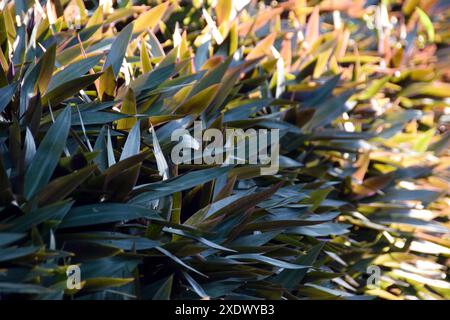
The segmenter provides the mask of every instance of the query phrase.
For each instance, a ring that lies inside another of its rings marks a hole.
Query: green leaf
[[[172,292],[173,279],[173,275],[172,275],[167,278],[158,290],[157,290],[152,299],[155,300],[170,300],[171,290]]]
[[[95,204],[76,207],[70,210],[58,228],[64,228],[86,226],[130,220],[141,218],[144,218],[158,220],[163,220],[155,210],[129,204],[115,203],[104,203],[102,204]]]
[[[103,126],[98,135],[96,141],[94,145],[93,151],[97,151],[99,153],[98,154],[94,160],[98,167],[102,172],[106,170],[109,167],[108,162],[108,156],[106,140],[106,135],[107,127]]]
[[[7,294],[7,293],[26,294],[37,294],[50,293],[54,291],[52,289],[37,285],[32,284],[20,283],[16,283],[0,282],[0,293]]]
[[[29,199],[38,191],[48,183],[59,161],[62,152],[65,146],[71,124],[70,117],[71,112],[70,107],[66,107],[50,128],[44,138],[39,145],[34,158],[27,170],[25,176],[25,182],[24,193],[25,197]]]
[[[242,213],[258,204],[271,196],[275,193],[277,189],[281,187],[281,184],[277,184],[258,192],[253,192],[245,196],[233,199],[233,201],[226,205],[213,210],[208,211],[207,216],[208,219],[214,219],[214,218],[224,214],[229,215],[237,213]],[[221,202],[225,200],[224,198]]]
[[[195,269],[184,262],[179,258],[167,250],[161,247],[156,247],[156,249],[177,263],[186,268],[204,277],[208,277]]]
[[[25,235],[24,233],[20,233],[4,232],[0,232],[0,247],[3,246],[7,245],[23,238]]]
[[[121,67],[125,56],[128,44],[130,41],[133,29],[133,23],[129,23],[125,28],[123,28],[117,37],[112,44],[110,51],[107,56],[105,63],[103,67],[103,72],[110,66],[112,66],[113,72],[115,77],[117,77],[119,73]]]
[[[252,115],[264,108],[270,105],[275,99],[248,99],[250,100],[239,101],[237,106],[232,105],[234,107],[224,113],[223,121],[226,122],[240,120],[244,120],[248,119]]]
[[[37,226],[42,223],[51,220],[62,220],[67,213],[68,213],[74,202],[72,201],[65,201],[63,202],[59,202],[43,207],[31,212],[24,215],[16,219],[11,222],[12,226],[9,230],[16,232],[22,232],[30,230],[32,226]]]
[[[67,66],[63,69],[55,74],[51,79],[49,85],[48,83],[47,91],[51,91],[62,84],[66,83],[72,80],[77,79],[85,74],[95,66],[99,63],[103,55],[98,55],[84,59],[82,59],[77,61]]]
[[[137,121],[129,133],[123,149],[120,157],[120,161],[135,155],[139,153],[140,145],[140,123],[138,122]]]
[[[440,156],[444,154],[446,150],[450,149],[450,132],[446,132],[446,133],[442,135],[442,137],[437,141],[428,147],[428,149],[432,151],[438,156]]]
[[[149,43],[151,47],[151,50],[153,57],[164,57],[165,55],[165,53],[161,44],[156,36],[152,31],[147,29],[147,31],[149,39]]]
[[[72,192],[88,178],[92,175],[97,166],[94,165],[90,165],[84,168],[83,168],[65,176],[56,179],[49,183],[46,188],[39,192],[37,196],[39,205],[43,205],[41,204],[56,202],[62,200]]]
[[[309,226],[303,226],[299,227],[291,228],[286,231],[288,233],[305,235],[313,237],[320,237],[332,235],[341,235],[349,232],[348,228],[352,225],[347,224],[328,222],[323,223]]]
[[[412,148],[414,151],[422,153],[426,151],[427,150],[436,130],[434,128],[422,133],[418,134],[418,136]]]
[[[254,260],[274,266],[282,268],[291,269],[302,269],[309,268],[309,266],[302,265],[291,263],[284,261],[272,258],[258,254],[238,254],[234,255],[230,255],[226,257],[230,259],[247,260]]]
[[[52,105],[56,105],[61,102],[77,93],[81,90],[84,89],[93,83],[102,73],[97,73],[95,74],[87,75],[76,78],[59,85],[46,93],[42,98],[42,104],[46,105],[50,103]]]
[[[130,129],[136,124],[137,120],[134,116],[137,114],[136,103],[136,98],[135,98],[133,90],[129,88],[126,92],[125,96],[122,102],[121,110],[121,114],[122,113],[126,114],[133,117],[123,119],[117,121],[117,129],[122,130],[128,130]]]
[[[46,93],[48,85],[51,79],[53,72],[55,63],[56,49],[56,44],[54,44],[49,48],[48,48],[42,57],[40,63],[40,71],[39,76],[37,82],[39,89],[40,93]]]
[[[218,83],[209,87],[201,91],[187,100],[182,105],[177,108],[176,113],[179,114],[187,114],[191,115],[195,114],[199,114],[205,110],[209,105],[213,99],[219,87]]]
[[[154,126],[151,126],[150,131],[152,135],[153,149],[156,162],[159,173],[160,176],[165,180],[169,178],[169,167],[161,148],[155,131],[153,127]]]
[[[118,248],[124,250],[135,251],[152,249],[156,247],[161,245],[161,243],[157,241],[151,240],[146,238],[142,238],[127,236],[127,239],[113,240],[93,240],[93,241]]]
[[[107,111],[103,112],[101,111],[99,112],[83,112],[82,115],[83,123],[85,126],[92,125],[104,124],[116,121],[116,120],[120,121],[120,120],[128,117],[128,115],[117,112],[111,111]],[[78,115],[72,115],[72,125],[81,125],[80,119]]]
[[[211,86],[216,84],[220,84],[232,60],[229,56],[224,62],[219,64],[218,66],[214,68],[209,70],[194,86],[189,94],[189,97],[192,97]]]
[[[182,230],[177,230],[173,228],[164,228],[163,231],[169,233],[175,234],[181,236],[193,239],[211,248],[224,251],[232,252],[236,252],[237,251],[222,246],[217,244],[202,237],[197,237],[199,236],[192,235]]]
[[[147,73],[151,71],[153,69],[151,63],[150,57],[148,53],[147,49],[145,45],[145,41],[142,41],[140,49],[140,58],[142,71],[143,73]]]
[[[273,281],[282,285],[289,290],[294,290],[298,285],[304,278],[307,272],[307,269],[303,269],[299,270],[284,270],[280,273],[274,277]],[[313,265],[323,248],[324,244],[320,243],[311,248],[305,255],[301,256],[295,260],[295,263],[302,265]]]
[[[143,193],[139,194],[130,200],[129,202],[133,204],[146,204],[153,200],[161,198],[176,192],[182,191],[210,181],[229,171],[232,167],[226,166],[222,167],[213,168],[190,172],[184,175],[181,175],[162,182],[144,185],[141,185],[135,190],[144,191]]]
[[[0,248],[0,262],[8,261],[26,257],[35,253],[39,250],[39,247],[23,246],[25,247],[15,247],[3,248],[5,249]],[[0,284],[1,286],[1,281]]]
[[[197,295],[203,299],[205,299],[209,298],[207,294],[203,288],[187,273],[185,272],[183,272],[183,274],[185,278],[188,282],[193,290],[193,291],[197,293]]]
[[[358,99],[363,100],[368,100],[370,99],[381,90],[390,79],[390,77],[383,77],[385,78],[378,79],[373,81],[370,86],[363,91],[363,92],[358,95]]]
[[[159,66],[151,71],[140,76],[130,83],[130,87],[134,92],[137,97],[141,92],[153,89],[160,85],[172,75],[175,71],[175,64],[169,64],[165,66]]]
[[[421,23],[424,27],[427,33],[429,40],[429,41],[434,42],[435,40],[435,32],[433,24],[429,17],[420,7],[416,7],[416,11],[419,16],[420,21]]]
[[[3,111],[7,106],[11,100],[15,93],[18,85],[18,83],[13,83],[1,88],[0,89],[0,112],[4,112]]]
[[[91,278],[86,280],[84,286],[83,285],[83,290],[103,290],[109,288],[121,287],[135,280],[133,279],[135,278],[117,278],[103,277],[100,277],[96,278]]]
[[[314,190],[310,195],[309,201],[313,204],[312,205],[309,209],[313,212],[317,210],[316,209],[320,207],[321,203],[325,200],[327,196],[333,189],[334,188],[324,188],[326,189],[322,189]]]
[[[36,153],[36,148],[34,139],[32,134],[28,127],[27,126],[26,131],[24,145],[24,160],[25,168],[28,167],[34,157]]]
[[[316,107],[316,111],[313,117],[307,124],[304,128],[311,130],[320,127],[325,126],[329,124],[345,112],[350,110],[351,108],[346,102],[354,92],[352,89],[343,93],[338,96],[333,97],[325,101]]]
[[[305,107],[314,107],[318,105],[330,96],[331,96],[332,92],[336,87],[341,79],[341,75],[336,75],[328,80],[322,85],[317,89],[310,93],[304,103]]]
[[[156,27],[166,11],[168,7],[169,3],[168,2],[164,2],[152,8],[146,12],[142,14],[135,20],[134,24],[133,33],[140,33],[149,29],[151,30]]]
[[[446,98],[450,97],[450,84],[441,82],[435,82],[431,83],[425,82],[417,82],[413,83],[402,90],[399,94],[399,96],[410,97],[424,95],[440,98]]]
[[[218,0],[217,3],[215,10],[217,15],[218,25],[219,26],[223,23],[228,21],[230,17],[233,7],[233,3],[232,1],[224,0]]]

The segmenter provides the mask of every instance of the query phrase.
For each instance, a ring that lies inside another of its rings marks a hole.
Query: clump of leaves
[[[91,1],[4,1],[0,11],[0,196],[0,298],[65,299],[137,299],[222,298],[233,299],[346,299],[378,297],[388,299],[449,299],[448,258],[450,254],[449,107],[449,9],[445,1],[388,1],[374,2],[285,1],[270,6],[258,1],[220,1],[204,3],[109,1],[98,7]],[[176,165],[170,162],[171,134],[176,128],[192,129],[195,120],[201,120],[206,128],[280,128],[281,143],[280,172],[271,176],[260,176],[260,166]],[[68,265],[81,266],[81,289],[66,288]],[[380,282],[367,286],[368,267],[379,266],[382,277]]]

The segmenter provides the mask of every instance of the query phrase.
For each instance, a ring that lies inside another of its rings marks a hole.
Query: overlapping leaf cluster
[[[317,1],[295,0],[268,4],[262,1],[104,1],[99,7],[96,1],[30,1],[3,1],[0,8],[0,297],[44,299],[217,299],[367,299],[375,297],[390,299],[450,299],[448,268],[450,252],[449,97],[449,8],[446,1]],[[273,176],[260,176],[260,166],[245,164],[233,166],[207,165],[174,165],[170,160],[172,132],[178,128],[192,129],[194,120],[201,120],[206,128],[281,129],[280,171]],[[82,289],[67,289],[67,266],[77,264],[81,269]],[[374,284],[368,278],[373,270],[381,272],[381,280]]]

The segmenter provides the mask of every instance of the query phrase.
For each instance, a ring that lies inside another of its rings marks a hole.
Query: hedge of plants
[[[440,299],[450,299],[449,267],[450,247],[450,83],[450,9],[448,1],[397,0],[369,1],[226,1],[140,1],[23,0],[0,3],[0,299]],[[272,175],[261,175],[261,164],[176,164],[171,161],[172,133],[177,129],[193,130],[194,121],[201,121],[205,129],[280,129],[279,171]],[[81,270],[79,287],[68,286],[67,269],[75,264]]]

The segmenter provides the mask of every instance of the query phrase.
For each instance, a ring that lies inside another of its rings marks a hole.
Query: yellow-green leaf
[[[145,13],[140,15],[135,21],[133,31],[133,33],[140,33],[148,29],[152,29],[156,26],[163,16],[166,11],[168,7],[169,2],[164,2],[151,9]]]

